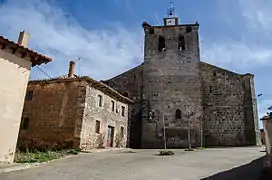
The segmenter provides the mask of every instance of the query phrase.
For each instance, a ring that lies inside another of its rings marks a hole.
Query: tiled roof
[[[18,52],[19,55],[20,53],[20,58],[29,57],[31,58],[32,66],[39,65],[43,63],[47,63],[52,61],[52,59],[36,52],[23,46],[19,45],[19,44],[12,41],[3,37],[4,36],[0,36],[0,43],[1,47],[0,48],[3,49],[8,48],[12,49],[12,53],[14,54]]]
[[[35,80],[29,81],[29,84],[34,84],[51,83],[60,82],[79,81],[86,81],[89,85],[98,90],[99,90],[107,95],[116,99],[121,102],[128,103],[128,104],[133,103],[133,100],[130,99],[124,96],[112,88],[101,82],[95,80],[87,76],[81,76],[73,75],[72,77],[68,77],[68,75],[64,75],[55,78],[49,79]]]

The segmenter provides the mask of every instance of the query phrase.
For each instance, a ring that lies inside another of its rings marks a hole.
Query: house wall
[[[268,116],[265,118],[263,118],[263,123],[265,138],[266,154],[265,163],[264,161],[264,166],[269,168],[271,172],[272,170],[272,154],[271,156],[272,148],[272,117],[268,117]]]
[[[19,129],[21,118],[25,95],[27,85],[31,66],[31,62],[25,59],[19,58],[7,50],[0,50],[0,69],[2,75],[0,81],[1,84],[0,89],[0,112],[1,116],[0,133],[0,163],[12,163],[14,159],[14,155],[16,150],[16,146]]]
[[[129,105],[128,110],[128,115],[127,142],[127,146],[131,148],[140,148],[141,146],[141,114],[142,100],[143,78],[143,66],[142,64],[138,66],[115,77],[106,81],[105,82],[105,83],[119,92],[125,94],[126,92],[130,99],[131,99],[135,102],[134,103]]]
[[[45,81],[38,83],[32,83],[30,82],[27,88],[28,91],[33,91],[33,96],[32,100],[26,100],[25,102],[22,119],[29,118],[29,125],[27,129],[21,129],[19,134],[18,145],[19,149],[31,148],[29,149],[58,148],[78,148],[80,143],[82,120],[85,104],[86,82],[82,81],[76,81],[58,82],[50,83]]]
[[[128,111],[128,105],[120,102],[112,98],[100,91],[90,86],[87,86],[86,93],[86,98],[85,100],[86,104],[84,112],[84,115],[82,123],[82,127],[80,147],[81,149],[86,150],[94,148],[101,148],[107,146],[108,126],[114,127],[114,134],[113,147],[125,147],[127,139],[126,140],[127,133]],[[95,133],[96,121],[100,121],[99,133]],[[99,107],[98,102],[98,95],[102,95],[102,107]],[[124,129],[123,139],[117,137],[120,135],[121,127],[125,128]],[[121,114],[121,106],[125,106],[125,111],[124,118]],[[115,102],[115,108],[113,112],[112,110],[111,101]],[[118,112],[115,110],[118,109]],[[117,109],[116,107],[117,103]]]

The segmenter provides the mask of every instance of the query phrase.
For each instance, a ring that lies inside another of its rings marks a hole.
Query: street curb
[[[109,149],[98,149],[88,150],[89,153],[98,153],[103,152],[116,151],[131,150],[131,148],[111,148]]]
[[[0,173],[4,173],[14,171],[22,170],[27,169],[33,166],[35,166],[35,164],[19,164],[21,165],[17,165],[9,167],[4,168],[0,168]]]

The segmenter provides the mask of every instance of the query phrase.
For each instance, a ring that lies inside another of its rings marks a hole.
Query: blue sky
[[[52,58],[53,62],[40,67],[52,77],[67,74],[69,61],[81,58],[76,67],[76,73],[80,75],[88,75],[98,80],[114,76],[139,64],[143,61],[143,31],[140,24],[145,20],[154,25],[161,25],[166,14],[169,4],[169,0],[99,0],[95,1],[85,0],[76,1],[72,0],[0,0],[0,34],[16,42],[20,30],[27,30],[31,35],[29,47]],[[255,76],[256,93],[264,93],[258,100],[259,114],[260,118],[267,112],[266,108],[272,104],[272,97],[270,80],[272,73],[271,69],[272,47],[272,11],[272,1],[266,0],[207,0],[203,1],[195,0],[173,0],[175,7],[175,14],[179,16],[181,23],[194,23],[198,20],[200,28],[201,60],[240,73],[252,72]],[[31,79],[48,78],[34,67],[31,72]]]

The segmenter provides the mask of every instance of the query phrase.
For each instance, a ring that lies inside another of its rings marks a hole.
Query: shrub
[[[160,151],[159,154],[161,156],[169,156],[174,155],[174,152],[170,150],[162,150],[164,151]]]

